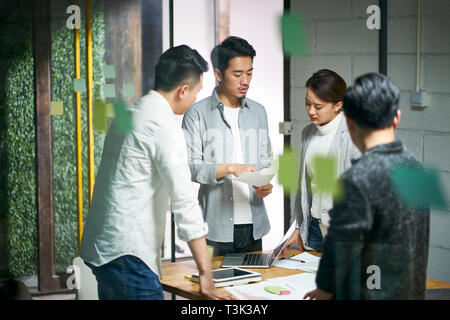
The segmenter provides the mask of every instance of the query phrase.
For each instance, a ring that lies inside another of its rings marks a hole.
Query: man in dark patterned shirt
[[[392,171],[398,166],[421,168],[421,164],[416,159],[395,136],[395,130],[399,125],[401,114],[399,107],[399,90],[387,77],[376,73],[370,73],[357,78],[354,85],[347,90],[343,107],[347,120],[348,128],[353,141],[363,155],[341,176],[345,195],[330,213],[331,219],[329,231],[324,243],[323,254],[316,279],[317,289],[307,294],[306,297],[322,299],[425,299],[425,291],[429,238],[429,208],[425,208],[403,201],[392,181]]]

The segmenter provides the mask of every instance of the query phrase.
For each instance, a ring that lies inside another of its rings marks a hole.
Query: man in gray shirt
[[[316,280],[318,289],[306,295],[319,299],[425,299],[426,270],[427,266],[429,238],[429,208],[403,200],[392,177],[396,167],[419,169],[423,167],[395,136],[395,130],[399,125],[401,114],[399,108],[399,89],[386,77],[375,72],[357,78],[353,87],[349,88],[345,94],[343,108],[346,116],[348,129],[355,146],[361,151],[362,155],[342,176],[345,195],[344,199],[336,204],[330,214],[331,219],[329,231],[324,244],[323,253]]]
[[[258,103],[246,98],[253,72],[253,59],[256,54],[254,49],[246,40],[236,37],[229,37],[213,49],[211,56],[215,77],[218,84],[211,96],[193,105],[185,115],[183,121],[188,149],[190,167],[193,181],[200,183],[199,200],[209,231],[207,235],[207,243],[214,247],[214,255],[221,255],[234,252],[245,252],[262,250],[262,237],[269,232],[270,226],[263,199],[272,192],[272,184],[256,188],[233,179],[246,172],[252,172],[271,166],[271,147],[268,132],[268,122],[264,107]]]

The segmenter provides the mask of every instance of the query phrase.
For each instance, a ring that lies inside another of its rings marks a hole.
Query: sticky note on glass
[[[114,65],[105,65],[104,68],[104,77],[109,79],[110,78],[115,78],[115,69]]]
[[[291,148],[285,145],[284,149],[283,154],[279,156],[278,161],[278,180],[281,185],[283,185],[284,193],[287,194],[296,189],[298,185],[299,178],[297,169],[299,165],[300,159],[300,155]]]
[[[74,91],[77,92],[85,92],[86,90],[86,84],[85,79],[74,79]]]
[[[115,124],[117,129],[119,133],[125,134],[131,131],[132,129],[132,125],[130,113],[129,113],[127,104],[123,101],[119,101],[114,103]]]
[[[304,55],[308,53],[308,43],[305,30],[305,24],[303,20],[299,14],[293,13],[285,13],[281,18],[281,25],[282,41],[283,49],[285,56],[298,55]]]
[[[113,118],[115,117],[114,112],[114,108],[113,104],[111,104],[107,103],[106,106],[106,117],[109,118]]]
[[[317,192],[322,193],[326,193],[330,194],[335,198],[340,199],[343,194],[343,189],[341,184],[338,179],[337,168],[337,160],[333,157],[322,157],[318,156],[313,159],[314,174],[314,178],[316,186]]]
[[[107,120],[107,104],[103,101],[99,100],[95,100],[94,102],[93,109],[93,121],[94,129],[99,132],[106,132],[107,130],[108,125]]]
[[[442,184],[437,170],[431,168],[427,168],[407,166],[396,166],[393,170],[391,178],[393,183],[401,198],[408,204],[412,206],[417,206],[423,208],[428,208],[432,206],[439,208],[446,209],[448,205]]]
[[[105,98],[115,98],[116,96],[115,89],[115,85],[113,84],[105,84],[104,89],[104,94]]]
[[[63,101],[51,101],[51,115],[63,115]]]
[[[134,87],[132,83],[124,83],[122,89],[122,93],[124,98],[130,98],[134,97]]]

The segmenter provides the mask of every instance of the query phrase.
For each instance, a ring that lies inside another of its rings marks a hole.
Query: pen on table
[[[282,259],[286,259],[291,260],[302,262],[300,263],[307,263],[303,260],[295,259],[294,258],[287,257]]]

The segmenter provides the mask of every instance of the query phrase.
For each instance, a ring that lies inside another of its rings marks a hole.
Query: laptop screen
[[[289,240],[287,239],[285,240],[278,246],[274,249],[273,254],[273,258],[275,258],[279,255],[280,251],[284,248],[284,244]]]
[[[294,220],[290,227],[283,237],[279,245],[273,250],[272,259],[275,260],[281,252],[283,249],[286,243],[289,239],[295,229],[296,225],[296,220]]]

